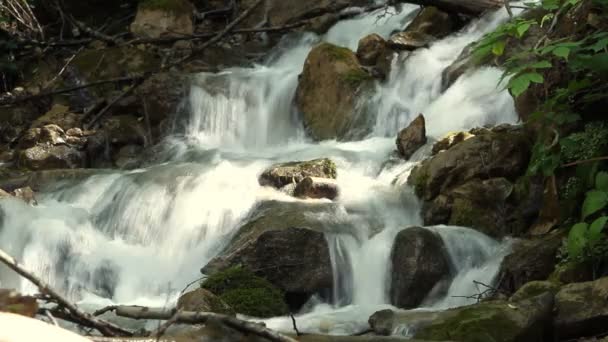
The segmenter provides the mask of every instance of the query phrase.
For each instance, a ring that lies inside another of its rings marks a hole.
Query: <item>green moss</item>
[[[324,43],[319,46],[319,49],[321,49],[329,56],[336,60],[340,60],[345,61],[353,60],[354,54],[350,49],[344,47],[340,47],[329,43]]]
[[[192,12],[193,8],[191,4],[187,1],[183,0],[140,0],[139,5],[141,8],[162,10],[177,13],[188,13]]]
[[[361,69],[353,69],[355,70],[348,71],[346,74],[342,75],[342,79],[350,85],[354,87],[358,86],[362,83],[373,79],[371,75],[368,74],[368,73]]]
[[[287,313],[288,309],[285,303],[283,293],[266,280],[257,276],[250,271],[241,267],[235,266],[215,274],[206,279],[200,286],[219,296],[219,298],[237,312],[243,314],[263,318],[282,315]]]
[[[422,197],[425,191],[429,177],[426,168],[423,166],[418,166],[413,170],[411,174],[412,176],[408,180],[414,188],[415,192],[418,197]]]
[[[546,292],[550,292],[554,294],[559,290],[559,284],[549,281],[533,281],[528,283],[527,283],[518,290],[510,299],[510,300],[515,302],[518,301],[532,298],[542,294]]]
[[[332,161],[328,159],[324,161],[323,166],[323,170],[329,177],[334,179],[337,178],[337,168],[336,164]]]
[[[415,336],[416,339],[465,341],[470,342],[486,342],[513,341],[517,340],[518,325],[502,311],[504,307],[498,307],[498,303],[484,306],[473,306],[461,309],[454,315],[444,320],[436,321],[421,329]]]

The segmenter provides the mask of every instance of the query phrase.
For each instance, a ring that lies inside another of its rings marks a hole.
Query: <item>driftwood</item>
[[[102,309],[97,312],[102,312],[114,311],[117,316],[135,319],[158,320],[168,320],[172,323],[190,324],[203,324],[211,320],[216,320],[238,331],[249,334],[254,334],[272,341],[281,342],[295,342],[296,340],[266,328],[262,325],[238,319],[230,316],[206,312],[178,311],[174,309],[153,308],[138,306],[113,306],[108,309]]]
[[[118,326],[95,317],[81,310],[66,299],[42,280],[27,270],[10,255],[0,249],[0,262],[4,264],[17,273],[27,279],[38,287],[40,291],[53,301],[66,310],[73,319],[86,325],[94,328],[106,336],[132,336],[131,332]],[[52,313],[56,316],[55,312]]]
[[[398,0],[401,2],[416,4],[424,6],[434,6],[447,12],[458,13],[473,16],[477,16],[489,10],[497,9],[504,6],[505,2],[502,0]]]

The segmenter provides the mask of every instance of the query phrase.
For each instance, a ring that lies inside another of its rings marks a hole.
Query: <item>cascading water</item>
[[[0,229],[0,246],[23,262],[28,268],[81,304],[102,305],[113,303],[161,306],[174,301],[184,285],[201,276],[198,270],[220,251],[255,204],[263,200],[296,200],[278,191],[258,186],[257,177],[264,168],[275,162],[328,157],[337,162],[340,193],[336,215],[322,219],[349,224],[350,234],[327,233],[335,277],[334,303],[322,303],[315,297],[297,319],[300,330],[339,334],[356,332],[366,326],[369,315],[379,309],[388,307],[389,255],[395,235],[402,229],[421,224],[418,200],[404,185],[409,170],[428,154],[430,144],[417,152],[410,161],[384,166],[394,148],[394,134],[420,112],[426,115],[428,136],[437,138],[450,131],[484,125],[515,121],[516,117],[510,97],[496,86],[501,72],[488,67],[463,76],[445,92],[441,92],[441,71],[459,56],[461,49],[506,19],[506,13],[499,12],[485,16],[460,32],[413,53],[409,58],[396,57],[388,82],[377,85],[375,92],[364,104],[376,112],[376,123],[369,138],[354,142],[329,141],[314,143],[307,140],[292,104],[298,77],[307,54],[315,43],[323,40],[355,49],[359,39],[372,32],[387,37],[392,31],[403,28],[418,6],[404,5],[400,12],[383,19],[372,13],[338,23],[323,37],[308,34],[286,39],[264,64],[249,68],[232,68],[217,74],[200,74],[193,83],[189,97],[190,116],[185,134],[169,137],[163,146],[164,163],[134,171],[115,171],[97,175],[83,182],[69,184],[40,195],[38,207],[31,207],[15,201],[2,201],[0,207],[4,215]],[[447,295],[426,300],[430,308],[445,308],[467,303],[453,297],[475,291],[472,280],[491,282],[505,249],[504,245],[466,228],[434,227],[448,247],[455,276]],[[33,287],[4,268],[0,268],[0,285],[35,293]],[[270,328],[291,330],[291,319],[275,318],[266,321]]]

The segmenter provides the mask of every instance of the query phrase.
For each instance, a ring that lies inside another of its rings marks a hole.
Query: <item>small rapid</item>
[[[286,37],[264,63],[248,68],[231,68],[218,73],[203,73],[195,76],[186,103],[190,109],[185,130],[168,137],[160,147],[159,160],[155,165],[132,171],[106,171],[80,182],[59,185],[39,195],[37,208],[14,201],[1,201],[0,247],[15,256],[32,271],[82,305],[94,307],[117,303],[163,307],[174,302],[185,285],[201,277],[199,269],[220,252],[256,205],[266,200],[297,201],[282,192],[259,186],[257,176],[272,163],[326,157],[336,162],[341,195],[337,200],[338,210],[332,215],[320,218],[330,225],[339,223],[349,227],[350,233],[327,232],[326,236],[330,250],[335,285],[330,301],[314,296],[296,317],[301,331],[346,334],[364,330],[369,316],[377,310],[389,307],[390,253],[395,236],[406,227],[422,225],[419,201],[405,184],[410,169],[427,156],[434,140],[449,132],[479,126],[516,122],[516,116],[510,96],[497,85],[501,72],[492,68],[482,68],[464,75],[445,91],[441,90],[441,72],[459,56],[461,50],[508,18],[502,10],[482,17],[459,32],[415,52],[407,58],[396,56],[388,81],[377,84],[374,93],[362,102],[376,114],[371,135],[359,141],[345,142],[334,141],[312,142],[307,138],[293,101],[299,75],[308,52],[317,42],[326,41],[356,50],[358,39],[372,32],[387,37],[394,31],[404,28],[419,7],[405,4],[393,15],[380,19],[377,11],[339,22],[326,35],[302,34]],[[456,296],[469,295],[475,290],[474,280],[491,284],[509,244],[498,242],[470,229],[459,227],[427,227],[439,234],[447,247],[454,276],[446,295],[424,301],[429,309],[443,309],[471,302]],[[394,148],[394,136],[419,113],[425,114],[430,142],[409,160],[387,163]],[[0,287],[13,287],[27,293],[37,292],[34,287],[0,266]],[[269,328],[290,331],[291,318],[278,317],[266,320]]]

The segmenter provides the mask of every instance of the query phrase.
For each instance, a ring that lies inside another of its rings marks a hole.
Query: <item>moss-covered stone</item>
[[[593,271],[591,265],[587,263],[583,263],[579,262],[571,261],[557,264],[554,270],[549,276],[548,280],[554,283],[559,284],[568,284],[572,283],[588,281],[592,280],[593,276]]]
[[[307,177],[314,177],[335,179],[337,176],[337,168],[334,162],[327,158],[323,158],[305,161],[298,161],[275,164],[270,167],[261,174],[259,178],[259,183],[264,186],[269,185],[277,188],[281,188],[289,184],[298,183]]]
[[[239,313],[251,316],[263,318],[282,315],[288,313],[288,309],[284,299],[283,293],[266,280],[257,276],[250,271],[239,266],[235,266],[214,274],[201,283],[202,288],[206,289],[219,296],[220,299]]]
[[[547,292],[554,294],[559,290],[559,285],[553,282],[549,281],[533,281],[526,284],[519,289],[516,293],[511,296],[510,301],[515,302],[535,297],[544,293]]]
[[[186,293],[180,297],[177,303],[177,309],[186,311],[203,312],[211,312],[229,315],[234,315],[235,313],[233,309],[221,299],[211,292],[202,288],[200,288]]]

